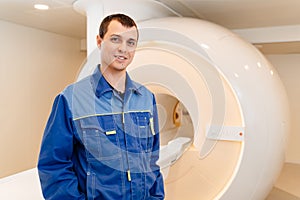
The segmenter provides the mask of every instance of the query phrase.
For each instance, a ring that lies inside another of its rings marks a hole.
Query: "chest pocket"
[[[107,115],[103,116],[96,116],[84,118],[79,120],[80,127],[79,131],[84,145],[85,146],[87,159],[90,161],[102,161],[115,159],[120,158],[121,154],[119,143],[119,139],[117,135],[115,122],[114,121],[113,115]]]
[[[135,128],[137,132],[138,142],[143,152],[150,152],[152,151],[153,141],[154,130],[153,123],[153,119],[150,114],[149,112],[137,112],[139,113],[134,113],[134,120],[133,120],[135,124],[134,128]]]

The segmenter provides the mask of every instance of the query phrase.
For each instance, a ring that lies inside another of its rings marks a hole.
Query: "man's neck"
[[[101,66],[100,68],[101,72],[106,80],[113,88],[122,93],[126,92],[125,91],[126,75],[126,70],[121,71],[113,70],[108,67],[105,67],[107,68]]]

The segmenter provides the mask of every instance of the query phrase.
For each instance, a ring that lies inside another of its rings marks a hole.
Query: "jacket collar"
[[[94,90],[96,96],[99,97],[105,93],[108,92],[113,92],[113,88],[106,80],[101,72],[100,68],[100,64],[99,63],[91,76],[91,83]],[[135,83],[130,77],[126,71],[126,86],[125,93],[129,92],[130,91],[134,92],[138,94],[142,94],[141,93],[139,90],[140,86]]]

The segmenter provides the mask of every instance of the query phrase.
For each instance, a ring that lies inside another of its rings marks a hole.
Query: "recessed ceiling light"
[[[49,8],[49,6],[45,4],[35,4],[34,7],[35,8],[39,10],[48,10]]]

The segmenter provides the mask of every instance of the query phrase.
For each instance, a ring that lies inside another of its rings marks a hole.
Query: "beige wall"
[[[86,56],[84,52],[80,52],[80,40],[59,35],[6,22],[0,20],[0,28],[1,32],[0,43],[0,89],[1,93],[0,104],[1,108],[0,115],[0,178],[17,172],[32,168],[36,165],[43,130],[51,108],[55,96],[68,84],[74,81],[80,67]]]
[[[269,60],[277,70],[286,88],[287,94],[289,99],[291,114],[291,131],[288,143],[286,154],[286,162],[296,163],[300,164],[300,54],[291,54],[287,55],[268,55],[267,57]]]

